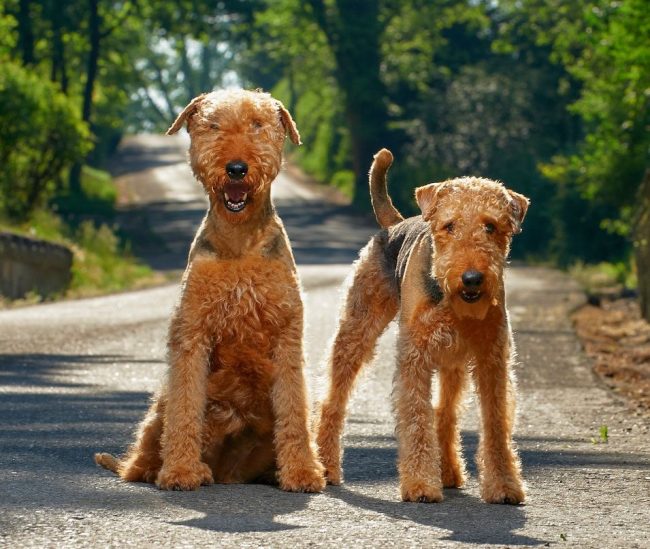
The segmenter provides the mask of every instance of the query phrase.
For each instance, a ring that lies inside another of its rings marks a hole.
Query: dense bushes
[[[64,178],[70,166],[83,158],[90,148],[89,131],[79,116],[78,107],[58,90],[57,86],[29,71],[11,62],[3,62],[0,66],[0,163],[0,213],[9,218],[19,220],[24,219],[36,208],[43,205],[63,186]]]

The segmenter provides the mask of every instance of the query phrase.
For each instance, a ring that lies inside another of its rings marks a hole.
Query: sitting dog
[[[398,362],[394,387],[401,494],[403,501],[436,502],[443,500],[442,487],[460,487],[465,479],[464,463],[460,453],[460,436],[457,424],[458,409],[468,371],[472,374],[481,403],[482,429],[478,460],[482,497],[487,502],[516,504],[525,500],[520,465],[511,438],[514,419],[514,381],[511,366],[514,350],[505,301],[503,274],[513,233],[518,233],[528,207],[528,199],[497,182],[482,178],[466,177],[416,188],[416,199],[423,215],[404,220],[393,206],[386,189],[386,174],[394,158],[385,148],[376,155],[370,174],[372,204],[379,224],[384,227],[361,252],[342,312],[330,360],[330,389],[322,407],[317,442],[328,481],[334,485],[342,482],[340,438],[351,387],[362,365],[372,358],[377,338],[399,311]],[[432,376],[437,370],[441,383],[437,410],[432,407]]]
[[[209,209],[192,244],[181,286],[181,294],[169,328],[167,378],[141,424],[136,440],[121,460],[107,454],[96,454],[95,461],[127,481],[154,482],[160,489],[193,490],[203,484],[269,481],[276,478],[282,490],[321,492],[326,482],[308,431],[308,408],[303,370],[303,310],[296,267],[285,231],[271,201],[271,184],[280,170],[286,132],[295,144],[300,144],[300,135],[287,109],[267,93],[240,90],[206,93],[190,101],[166,133],[174,134],[186,123],[191,139],[190,166],[209,197]]]

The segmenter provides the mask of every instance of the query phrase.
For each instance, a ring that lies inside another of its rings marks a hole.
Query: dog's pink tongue
[[[225,185],[224,190],[225,194],[227,194],[229,200],[236,203],[244,200],[246,196],[249,191],[249,186],[243,183],[239,182],[230,182]]]

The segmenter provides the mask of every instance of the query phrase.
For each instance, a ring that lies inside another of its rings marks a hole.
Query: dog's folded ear
[[[521,227],[530,203],[529,199],[523,195],[508,189],[507,191],[511,201],[509,207],[510,207],[511,221],[513,234],[517,234],[522,231]]]
[[[289,135],[292,142],[297,145],[301,145],[302,144],[299,132],[293,119],[289,112],[280,101],[277,101],[278,106],[279,110],[280,118],[285,130]]]
[[[437,208],[437,204],[440,198],[450,190],[450,184],[447,182],[442,182],[440,183],[433,183],[420,187],[416,188],[415,193],[416,201],[422,212],[423,218],[426,221],[430,221],[435,214]]]
[[[203,100],[207,94],[204,93],[194,98],[183,110],[177,117],[166,133],[166,135],[170,135],[174,134],[179,131],[188,118],[194,114]]]

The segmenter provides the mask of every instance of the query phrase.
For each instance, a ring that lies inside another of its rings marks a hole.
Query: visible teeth
[[[229,209],[233,211],[240,211],[244,208],[245,204],[245,201],[237,202],[236,203],[229,200],[225,202],[227,203],[226,204]]]
[[[229,202],[229,196],[228,194],[224,192],[224,196],[227,202],[228,200]]]

